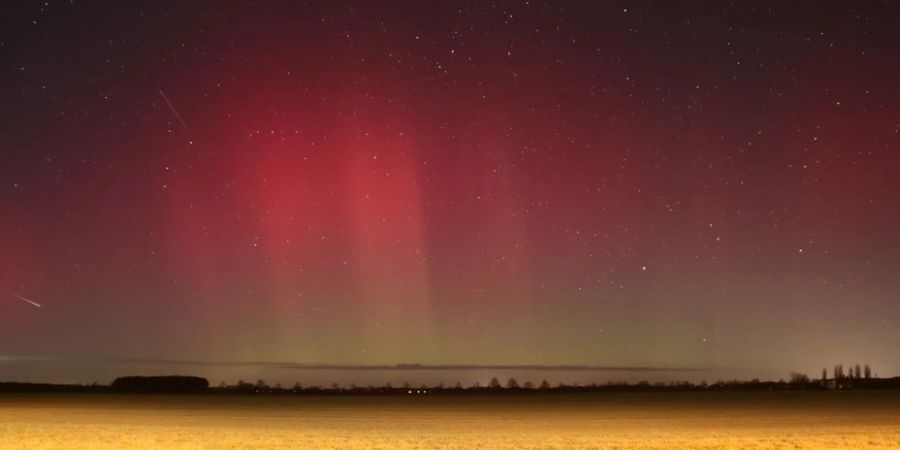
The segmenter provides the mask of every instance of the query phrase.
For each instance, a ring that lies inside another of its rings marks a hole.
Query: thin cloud
[[[649,366],[576,365],[493,365],[471,364],[440,365],[422,364],[365,365],[315,364],[287,362],[257,361],[210,361],[167,359],[115,358],[109,358],[98,361],[107,363],[126,364],[192,365],[200,366],[266,367],[293,370],[369,371],[465,371],[498,370],[551,371],[570,372],[692,372],[713,370],[708,368],[687,367]]]
[[[33,362],[37,361],[40,362],[53,361],[58,360],[57,358],[40,356],[24,355],[0,355],[0,362]]]

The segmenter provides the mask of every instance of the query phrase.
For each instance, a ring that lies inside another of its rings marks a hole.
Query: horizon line
[[[375,371],[387,371],[391,370],[408,371],[467,371],[490,370],[561,371],[582,372],[599,371],[620,372],[692,372],[711,371],[717,369],[702,367],[641,366],[596,365],[584,364],[434,364],[408,363],[386,364],[345,364],[323,363],[304,363],[281,361],[213,361],[143,358],[67,358],[15,355],[0,355],[0,362],[83,362],[125,364],[152,364],[208,366],[257,366],[291,370]]]

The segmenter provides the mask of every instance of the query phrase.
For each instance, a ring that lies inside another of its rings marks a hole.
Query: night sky
[[[696,2],[399,2],[57,1],[0,3],[0,379],[92,382],[134,372],[191,373],[234,382],[237,377],[303,381],[306,373],[244,363],[267,362],[350,365],[563,365],[708,369],[675,378],[784,378],[791,370],[817,375],[832,364],[869,363],[878,376],[900,373],[900,96],[900,5],[888,2]],[[566,375],[599,380],[635,377],[630,370]],[[408,370],[405,379],[456,381]],[[362,371],[351,377],[363,382],[386,380]]]

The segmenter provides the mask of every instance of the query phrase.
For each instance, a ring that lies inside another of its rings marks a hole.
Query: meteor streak
[[[180,122],[184,129],[188,129],[186,124],[172,104],[162,90],[158,88],[158,92],[175,116]]]
[[[29,299],[14,292],[7,290],[8,293],[13,296],[38,308],[42,308],[42,305]]]

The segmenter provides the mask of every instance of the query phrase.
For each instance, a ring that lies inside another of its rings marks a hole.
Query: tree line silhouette
[[[862,366],[855,364],[845,371],[842,364],[833,366],[830,379],[828,369],[823,369],[820,379],[813,379],[802,373],[792,372],[788,380],[770,381],[751,380],[747,381],[737,380],[695,383],[688,381],[656,382],[642,381],[634,383],[624,382],[615,382],[583,384],[550,384],[546,379],[536,385],[530,381],[520,382],[514,378],[509,378],[504,382],[494,376],[485,386],[478,383],[465,387],[458,382],[451,386],[442,383],[435,386],[422,385],[415,387],[408,383],[396,386],[389,383],[381,386],[349,384],[345,387],[335,382],[326,387],[315,385],[305,386],[299,383],[286,387],[280,384],[270,385],[261,379],[253,383],[241,380],[231,385],[222,382],[216,387],[211,387],[205,378],[190,376],[129,376],[115,379],[111,385],[92,384],[88,385],[67,385],[32,383],[0,382],[0,392],[15,392],[156,393],[179,394],[206,393],[254,395],[353,394],[397,395],[448,394],[519,394],[598,392],[654,392],[677,391],[765,391],[822,390],[900,389],[900,377],[876,378],[868,364]]]
[[[205,378],[190,376],[157,376],[153,377],[139,376],[129,376],[115,379],[111,386],[112,390],[121,392],[144,393],[189,393],[202,392],[207,390],[209,386],[209,382]]]

